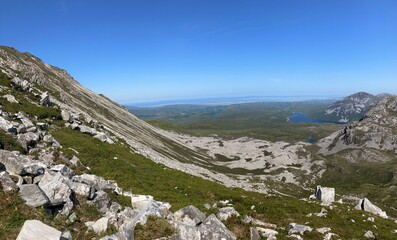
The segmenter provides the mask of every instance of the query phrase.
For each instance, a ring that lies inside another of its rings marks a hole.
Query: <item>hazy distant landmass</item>
[[[338,96],[243,96],[241,97],[225,97],[203,98],[181,99],[171,99],[151,101],[133,102],[124,104],[125,106],[134,107],[158,107],[168,105],[188,104],[207,105],[226,105],[242,103],[257,102],[288,102],[297,101],[320,100],[336,100],[342,98]]]

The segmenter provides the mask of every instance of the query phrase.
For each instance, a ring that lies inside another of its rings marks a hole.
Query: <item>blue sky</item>
[[[65,69],[83,85],[122,103],[163,99],[247,96],[341,96],[360,91],[375,93],[386,92],[397,93],[397,1],[393,0],[299,0],[246,0],[166,0],[119,1],[43,0],[0,0],[2,10],[0,16],[0,44],[14,47],[21,51],[28,51],[51,64]]]

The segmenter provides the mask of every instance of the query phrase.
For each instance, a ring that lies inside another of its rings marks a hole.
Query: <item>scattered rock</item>
[[[62,233],[56,229],[45,224],[40,221],[36,220],[27,220],[22,227],[22,228],[17,238],[17,240],[30,240],[34,239],[41,240],[60,240],[61,238]]]
[[[227,229],[221,221],[217,219],[215,215],[211,214],[208,218],[204,220],[202,224],[199,227],[199,231],[201,235],[201,240],[212,240],[214,239],[235,240],[237,239],[235,235]]]
[[[8,102],[13,103],[19,103],[15,98],[13,95],[7,94],[2,97],[5,98]]]
[[[92,199],[94,198],[95,190],[90,186],[84,183],[74,182],[70,182],[69,187],[76,193],[87,198],[88,199]]]
[[[322,204],[327,205],[331,204],[335,199],[335,188],[323,187],[319,185],[320,186],[317,186],[315,193],[315,197],[320,200],[321,200]]]
[[[46,195],[50,200],[51,204],[54,206],[60,205],[66,203],[70,198],[71,190],[69,186],[69,180],[68,178],[64,176],[59,172],[56,173],[49,170],[47,170],[39,183],[39,187],[43,190]]]
[[[268,239],[276,238],[276,236],[278,233],[278,232],[272,229],[257,227],[256,228],[259,233],[261,233],[262,236],[267,238]]]
[[[57,164],[59,165],[55,165],[50,168],[52,171],[59,172],[63,175],[65,176],[69,176],[69,177],[73,176],[73,171],[65,165],[63,164]]]
[[[204,206],[207,210],[211,209],[211,205],[207,203],[205,203]]]
[[[29,151],[30,149],[34,148],[40,139],[40,136],[37,134],[28,130],[27,129],[27,133],[22,134],[18,134],[18,141],[21,145],[25,151]]]
[[[321,228],[317,228],[316,231],[322,234],[323,234],[327,233],[331,231],[331,228],[327,227],[323,227]]]
[[[0,150],[0,162],[4,165],[8,172],[11,172],[18,175],[30,175],[34,176],[43,174],[46,167],[45,165],[37,161],[33,160],[30,156],[22,155],[17,152],[12,152],[5,150]]]
[[[12,180],[7,172],[3,171],[4,172],[0,172],[0,181],[1,189],[4,191],[17,191],[18,189],[18,187],[16,183]]]
[[[237,217],[241,215],[232,207],[222,207],[224,208],[220,208],[218,213],[217,216],[221,221],[225,221],[233,215]]]
[[[102,217],[91,225],[89,226],[88,227],[93,230],[96,234],[100,234],[107,231],[109,219],[105,217]]]
[[[328,211],[324,208],[323,207],[319,213],[315,213],[314,215],[318,217],[326,217],[328,212]]]
[[[41,206],[46,205],[50,202],[48,198],[45,194],[37,185],[33,184],[26,184],[20,186],[19,195],[25,202],[28,205],[32,207],[37,207]]]
[[[373,232],[369,230],[370,231],[365,232],[364,237],[367,238],[375,239],[375,236]]]
[[[51,106],[51,102],[49,93],[47,91],[43,93],[42,92],[40,103],[40,105],[45,106]]]
[[[187,206],[175,212],[173,216],[174,216],[174,220],[177,221],[182,222],[189,225],[195,226],[199,224],[203,221],[205,220],[205,214],[199,210],[199,209],[194,206],[190,205],[191,206]]]
[[[305,231],[307,231],[311,232],[313,229],[311,227],[303,225],[301,225],[294,223],[290,223],[288,228],[289,228],[288,234],[290,235],[294,234],[298,234],[302,235]]]
[[[363,210],[374,214],[386,219],[388,218],[387,214],[378,207],[373,204],[366,198],[363,199],[362,198],[356,206],[355,209],[359,210]]]
[[[260,240],[261,238],[256,228],[252,227],[250,227],[250,239],[253,240]]]
[[[110,204],[110,199],[107,194],[107,193],[101,190],[101,191],[96,192],[94,199],[92,202],[96,205],[98,210],[103,213],[105,213],[108,209],[111,203]]]
[[[19,126],[19,124],[12,122],[11,122],[0,116],[0,128],[4,130],[6,132],[16,134],[17,132],[17,126]]]

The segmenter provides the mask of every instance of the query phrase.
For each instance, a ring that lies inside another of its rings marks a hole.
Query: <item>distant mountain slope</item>
[[[95,121],[102,125],[105,129],[122,138],[137,152],[151,159],[156,162],[161,163],[169,167],[183,171],[193,175],[221,182],[227,186],[238,186],[250,190],[251,186],[241,181],[237,181],[221,173],[215,173],[205,168],[208,164],[207,160],[211,160],[209,156],[194,150],[183,145],[166,135],[161,131],[134,116],[124,107],[112,101],[101,94],[97,94],[90,90],[82,86],[75,80],[64,70],[45,63],[38,58],[28,53],[22,53],[13,48],[4,46],[0,46],[0,70],[8,76],[14,82],[18,81],[22,84],[39,88],[50,93],[52,101],[65,110],[80,117],[88,122]]]
[[[354,120],[358,120],[363,117],[364,117],[367,111],[379,101],[377,97],[365,92],[358,92],[343,99],[334,103],[328,107],[325,111],[324,117],[327,119],[334,120],[342,123],[346,123]]]
[[[353,123],[325,138],[319,141],[318,145],[321,146],[321,153],[328,154],[336,153],[349,148],[370,148],[387,151],[391,151],[397,154],[397,95],[391,95],[384,98],[367,112],[366,117],[357,123]],[[369,97],[367,102],[371,101]]]

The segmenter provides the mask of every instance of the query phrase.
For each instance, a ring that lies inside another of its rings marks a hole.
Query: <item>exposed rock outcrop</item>
[[[61,232],[56,229],[45,224],[40,221],[36,220],[26,220],[17,238],[17,240],[30,240],[34,239],[47,240],[60,240],[61,238],[62,232]]]
[[[366,198],[363,199],[362,198],[356,206],[355,209],[359,210],[363,210],[374,214],[386,219],[388,218],[387,214],[378,207],[373,204]]]

